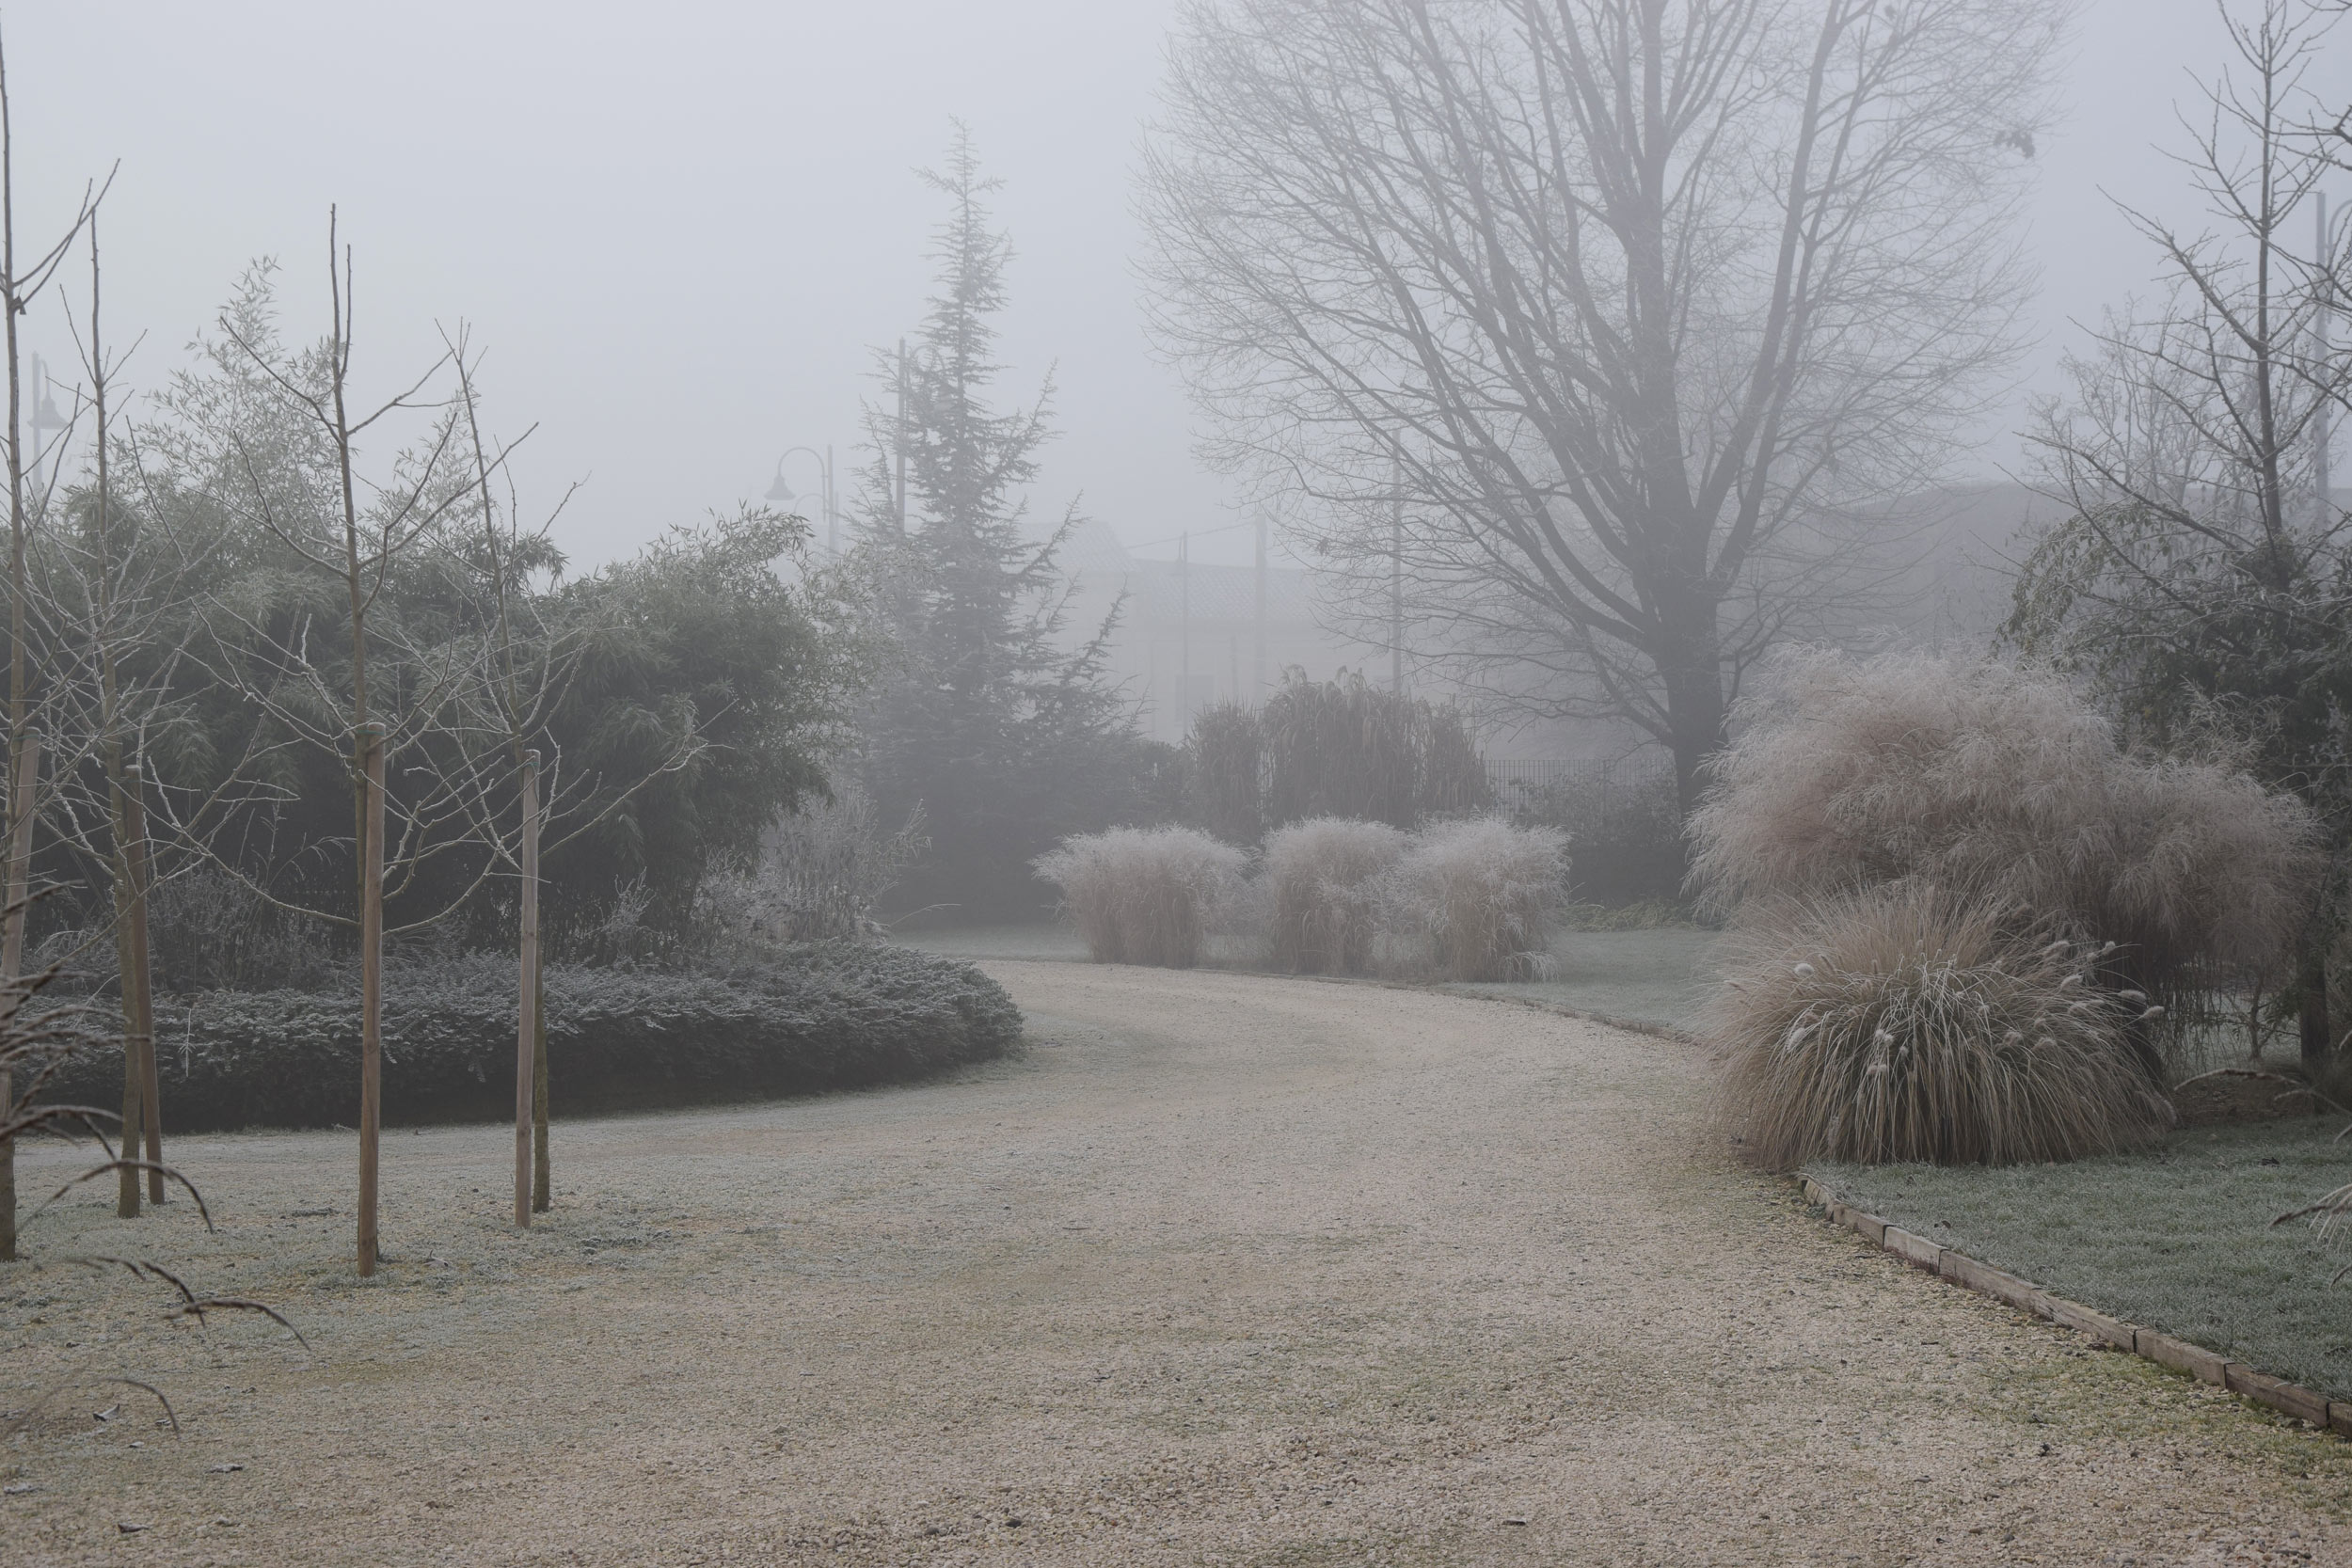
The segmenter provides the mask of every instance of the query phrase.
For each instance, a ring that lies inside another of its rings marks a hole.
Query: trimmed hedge
[[[1003,989],[973,966],[898,946],[839,942],[790,950],[775,965],[721,973],[550,966],[546,976],[551,1110],[562,1113],[808,1093],[910,1080],[1006,1053],[1020,1035],[1022,1017]],[[357,1122],[360,1009],[358,995],[277,991],[158,1001],[156,1024],[162,1104],[167,1132],[255,1126],[315,1127]],[[399,970],[387,976],[382,1112],[388,1123],[511,1116],[516,1029],[514,960],[484,957]],[[52,1102],[112,1105],[120,1100],[120,1048],[110,1044],[75,1053],[43,1094]]]

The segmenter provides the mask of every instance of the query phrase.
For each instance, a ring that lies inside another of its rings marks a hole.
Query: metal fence
[[[1618,792],[1632,793],[1673,784],[1674,765],[1671,756],[1640,755],[1613,759],[1486,759],[1488,784],[1498,797],[1509,803],[1537,791],[1564,787],[1589,789],[1604,797]]]

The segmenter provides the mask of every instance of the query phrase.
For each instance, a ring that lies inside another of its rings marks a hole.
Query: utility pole
[[[838,558],[837,512],[834,473],[834,446],[829,442],[825,450],[824,498],[827,557],[830,561]]]
[[[1180,679],[1178,711],[1180,721],[1180,736],[1188,731],[1191,715],[1189,584],[1188,561],[1188,530],[1181,535],[1177,567],[1180,589]]]
[[[1261,702],[1266,694],[1268,653],[1267,641],[1268,551],[1267,526],[1262,513],[1255,522],[1255,696]]]
[[[47,436],[62,432],[64,420],[55,403],[44,359],[39,354],[32,356],[34,389],[30,418],[31,457],[27,475],[33,494],[45,499],[54,486],[58,465],[56,453],[50,452]]]
[[[1391,621],[1391,690],[1400,695],[1404,692],[1403,608],[1402,578],[1402,540],[1404,517],[1404,499],[1401,459],[1392,460]]]

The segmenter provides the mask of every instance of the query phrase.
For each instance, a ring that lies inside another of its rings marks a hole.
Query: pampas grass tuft
[[[1722,1112],[1755,1164],[1780,1171],[1818,1160],[1984,1164],[2066,1160],[2138,1144],[2169,1125],[2170,1110],[2136,1064],[2128,1032],[2140,1007],[2082,982],[2084,957],[2020,926],[2001,905],[1904,880],[1840,895],[1786,900],[1749,913],[1733,937],[1725,988],[1709,1007],[1704,1028],[1726,1054]]]
[[[1094,961],[1190,967],[1199,961],[1204,934],[1238,888],[1247,858],[1242,851],[1189,828],[1164,827],[1149,829],[1117,828],[1097,834],[1074,835],[1033,863],[1038,876],[1058,887]]]
[[[1509,979],[1536,970],[1548,962],[1552,920],[1564,898],[1567,871],[1566,836],[1556,830],[1519,827],[1498,816],[1432,825],[1414,836],[1402,858],[1382,881],[1383,916],[1392,930],[1426,942],[1437,972],[1452,980],[1482,981]]]
[[[1270,890],[1273,954],[1276,966],[1305,974],[1364,974],[1370,969],[1378,928],[1380,879],[1395,865],[1405,851],[1407,835],[1386,823],[1325,816],[1292,824],[1268,835],[1264,857],[1264,877]]]
[[[1972,891],[2010,909],[2106,941],[2094,975],[2177,1004],[2223,974],[2275,966],[2308,910],[2319,866],[2314,821],[2302,802],[2217,762],[2132,757],[2118,747],[2106,724],[2061,683],[1994,663],[1966,664],[1912,653],[1860,659],[1816,651],[1783,657],[1765,694],[1741,705],[1739,738],[1714,760],[1708,799],[1692,817],[1693,882],[1719,910],[1750,898],[1801,896],[1909,877]]]

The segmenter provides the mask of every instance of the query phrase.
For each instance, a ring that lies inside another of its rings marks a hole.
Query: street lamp
[[[785,478],[785,465],[793,455],[807,454],[818,465],[819,476],[818,500],[825,528],[826,547],[829,558],[838,555],[837,529],[833,449],[829,444],[821,453],[812,447],[798,446],[788,450],[779,457],[773,481],[763,498],[771,502],[787,504],[799,499]]]
[[[42,357],[37,355],[33,356],[35,389],[34,405],[29,419],[33,461],[29,467],[34,491],[44,498],[54,486],[58,467],[58,454],[49,452],[44,432],[62,433],[68,424],[64,417],[58,410],[52,395],[52,383]],[[47,467],[47,479],[41,478],[44,462]]]

